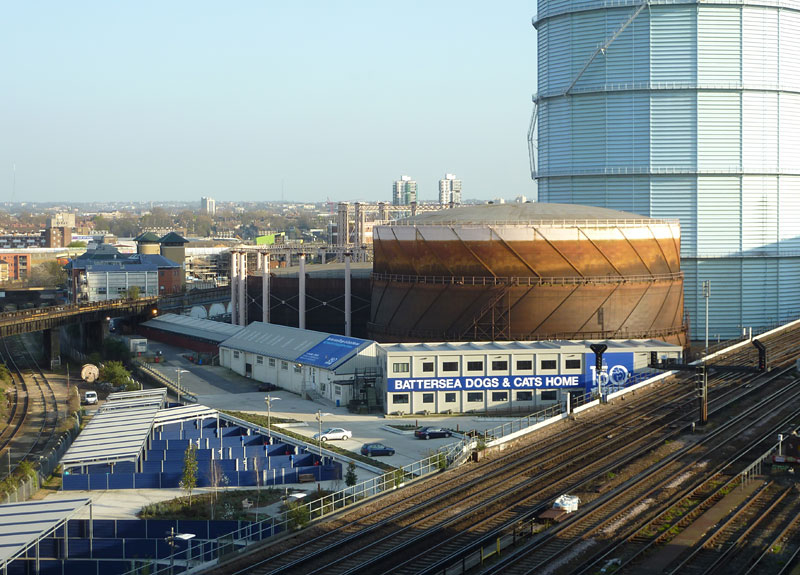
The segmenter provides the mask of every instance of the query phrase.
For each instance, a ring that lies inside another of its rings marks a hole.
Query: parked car
[[[98,394],[94,391],[85,391],[83,399],[83,403],[87,405],[93,405],[98,403]]]
[[[381,443],[365,443],[361,448],[361,454],[368,456],[391,455],[395,455],[395,449],[385,445]]]
[[[418,428],[415,432],[415,436],[420,439],[439,438],[448,438],[452,436],[452,432],[446,429],[435,427],[429,427]]]
[[[348,430],[341,428],[330,428],[323,431],[322,434],[314,434],[313,439],[317,440],[318,439],[322,441],[335,440],[346,440],[352,438],[352,432]]]
[[[263,383],[259,386],[258,391],[261,392],[268,392],[275,391],[279,388],[277,386],[271,383]]]

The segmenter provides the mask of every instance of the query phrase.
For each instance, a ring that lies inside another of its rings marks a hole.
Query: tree
[[[78,389],[75,385],[70,388],[70,392],[67,399],[68,413],[72,414],[80,410],[80,397]]]
[[[67,275],[65,269],[55,260],[51,260],[33,267],[29,276],[29,285],[33,286],[42,287],[48,286],[59,287],[65,286],[67,281]]]
[[[128,299],[134,300],[139,299],[140,295],[140,287],[136,285],[132,285],[134,286],[130,286],[127,290],[127,295]]]
[[[345,483],[348,487],[352,487],[356,485],[358,478],[357,479],[356,466],[353,461],[349,462],[345,476]]]
[[[189,495],[189,507],[191,507],[192,501],[192,491],[196,488],[197,482],[197,471],[198,467],[197,460],[197,447],[192,443],[187,448],[184,455],[184,462],[183,473],[180,485],[183,490]]]
[[[124,366],[121,361],[110,361],[105,363],[100,372],[100,380],[108,382],[115,386],[126,385],[130,382],[130,373]]]
[[[83,241],[71,241],[68,245],[67,247],[72,248],[85,248],[87,247],[87,243]]]

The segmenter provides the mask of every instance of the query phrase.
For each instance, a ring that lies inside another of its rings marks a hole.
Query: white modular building
[[[373,383],[378,376],[377,372],[381,350],[374,341],[259,322],[253,322],[220,345],[220,365],[259,382],[271,383],[279,387],[312,399],[322,397],[338,405],[346,405],[353,399],[366,399],[366,383]],[[364,392],[357,394],[356,388]]]
[[[538,39],[538,90],[531,132],[532,174],[537,181],[539,201],[591,205],[629,211],[654,218],[680,218],[682,269],[685,276],[685,307],[691,318],[693,339],[699,339],[704,333],[705,300],[702,282],[711,281],[709,301],[710,335],[739,336],[742,327],[766,325],[800,315],[800,0],[743,0],[731,1],[667,0],[651,1],[539,0],[534,24]]]
[[[532,342],[480,342],[379,344],[384,351],[385,376],[380,386],[386,397],[385,410],[389,414],[440,413],[463,413],[496,410],[524,410],[533,411],[566,401],[567,394],[583,395],[595,392],[605,393],[632,385],[655,374],[649,366],[653,351],[660,361],[679,360],[682,356],[682,347],[656,340],[563,341]],[[596,357],[590,346],[593,342],[608,345],[603,357],[603,369],[599,374],[596,369]]]

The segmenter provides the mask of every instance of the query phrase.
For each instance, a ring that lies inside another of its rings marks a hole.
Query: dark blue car
[[[450,438],[453,433],[449,430],[437,427],[431,427],[429,426],[420,428],[415,431],[415,436],[420,439],[439,438]]]
[[[395,449],[380,443],[366,443],[361,448],[361,454],[369,456],[388,455],[395,455]]]

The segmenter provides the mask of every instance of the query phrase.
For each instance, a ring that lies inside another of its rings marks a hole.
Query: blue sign
[[[365,340],[343,336],[335,335],[331,335],[321,342],[296,358],[296,362],[325,368],[329,368],[336,364],[360,346],[365,343]]]
[[[498,390],[516,389],[520,390],[543,389],[569,389],[574,391],[582,389],[588,392],[597,391],[598,382],[603,386],[625,387],[633,375],[633,353],[606,353],[603,357],[603,370],[599,375],[596,370],[594,353],[586,353],[584,360],[585,369],[583,374],[553,375],[520,375],[416,378],[387,378],[387,392]]]
[[[596,368],[596,361],[594,352],[585,354],[585,368],[584,379],[586,392],[597,392],[598,384],[604,388],[608,387],[621,388],[627,386],[634,375],[634,354],[630,352],[603,353],[603,371],[598,374]]]

